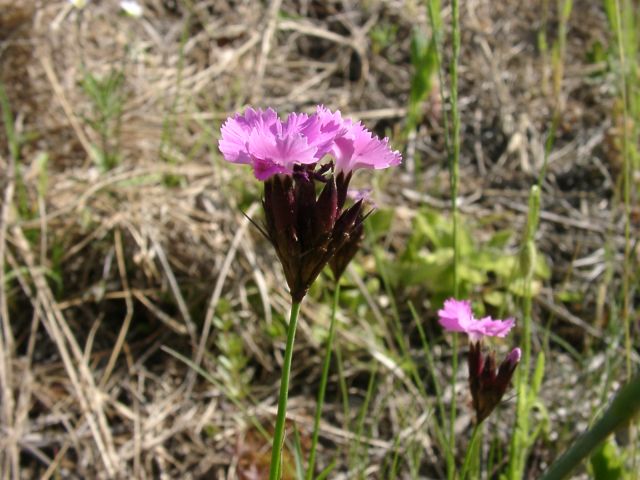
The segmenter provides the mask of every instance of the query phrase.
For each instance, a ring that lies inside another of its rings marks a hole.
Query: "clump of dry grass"
[[[415,2],[273,2],[268,6],[252,2],[148,0],[140,21],[119,15],[115,2],[92,2],[81,12],[66,2],[0,2],[0,80],[7,93],[20,146],[18,159],[10,155],[7,128],[0,130],[1,211],[0,224],[0,388],[2,392],[0,468],[4,478],[224,478],[250,478],[260,461],[247,461],[246,443],[265,450],[249,418],[270,424],[275,413],[277,363],[281,361],[277,328],[287,307],[285,284],[271,251],[240,211],[253,215],[259,198],[253,180],[221,165],[215,148],[219,121],[246,103],[286,109],[312,109],[316,103],[329,104],[400,140],[411,73],[408,50],[412,27],[427,29],[425,9]],[[594,66],[584,62],[584,45],[606,41],[604,18],[596,2],[585,2],[580,21],[572,23],[563,90],[565,111],[545,182],[540,247],[553,265],[553,279],[537,303],[539,317],[555,316],[560,335],[586,343],[601,337],[607,319],[604,304],[615,284],[601,279],[606,265],[602,246],[609,237],[618,253],[622,247],[618,207],[612,198],[617,172],[605,143],[616,123],[611,117],[613,97],[604,80],[590,81]],[[469,215],[494,218],[487,230],[524,225],[527,187],[540,169],[554,99],[542,87],[549,74],[532,38],[540,24],[536,11],[515,2],[473,1],[463,12],[460,103],[463,123],[461,210]],[[380,337],[389,307],[384,298],[368,298],[377,326],[351,312],[342,312],[338,343],[344,351],[344,374],[354,406],[363,401],[372,357],[381,377],[371,408],[381,425],[370,425],[372,436],[360,438],[369,462],[368,476],[378,477],[385,459],[408,438],[425,448],[429,474],[441,474],[439,453],[430,436],[427,414],[413,403],[419,395]],[[445,157],[437,94],[425,104],[425,118],[410,146],[424,160],[420,173],[405,171],[377,194],[381,203],[398,207],[389,246],[402,245],[417,207],[446,208]],[[116,68],[124,74],[124,107],[115,139],[121,163],[105,173],[93,161],[100,136],[86,121],[95,113],[81,83],[87,72],[102,77]],[[303,433],[310,430],[321,351],[314,329],[328,323],[326,307],[310,303],[303,307],[293,378],[290,418]],[[240,338],[251,374],[250,394],[234,403],[218,372],[220,330],[213,323],[227,312],[234,312],[231,331]],[[354,439],[336,390],[328,400],[328,420],[321,428],[325,443],[344,451]],[[183,353],[221,382],[212,384],[162,350],[163,344]],[[586,290],[583,303],[559,305],[550,289]],[[389,42],[372,48],[371,32],[384,24],[398,27]],[[568,372],[559,367],[550,375],[565,382]],[[434,352],[444,369],[446,353],[436,345]],[[372,259],[364,257],[362,267],[375,276]],[[336,471],[346,472],[346,456],[339,456]],[[576,377],[574,393],[587,396]],[[542,450],[537,460],[542,464],[551,454]],[[426,319],[431,304],[419,305]],[[463,415],[460,430],[471,420]]]

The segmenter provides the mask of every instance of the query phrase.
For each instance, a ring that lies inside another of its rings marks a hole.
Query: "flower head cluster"
[[[504,395],[521,357],[521,349],[516,347],[509,353],[496,372],[496,364],[495,355],[493,351],[486,355],[482,355],[480,343],[471,343],[468,360],[470,390],[472,394],[472,402],[478,424],[487,418],[499,403]]]
[[[483,337],[505,337],[515,324],[515,320],[511,318],[504,320],[495,320],[490,317],[477,319],[473,316],[470,301],[450,299],[445,301],[443,309],[439,310],[439,322],[447,331],[462,332],[469,336],[470,346],[468,361],[469,381],[473,404],[478,424],[487,418],[499,403],[505,393],[521,357],[521,349],[515,348],[511,351],[497,369],[494,351],[484,356],[481,350],[481,345]]]
[[[361,168],[380,169],[399,164],[401,159],[400,153],[389,148],[388,139],[379,140],[361,124],[342,117],[339,111],[332,112],[323,106],[318,106],[314,114],[292,113],[282,121],[273,109],[257,110],[251,108],[228,119],[222,126],[219,148],[227,162],[251,165],[256,178],[265,182],[263,203],[266,219],[265,233],[275,248],[282,265],[294,301],[300,301],[325,265],[330,265],[336,278],[340,276],[358,249],[363,235],[363,198],[357,200],[347,208],[348,187],[354,171]]]
[[[349,119],[343,119],[339,111],[332,112],[323,106],[318,106],[315,114],[291,113],[283,122],[272,108],[264,110],[248,108],[243,115],[238,114],[228,119],[222,126],[219,147],[226,160],[235,163],[251,164],[255,175],[260,180],[265,180],[278,173],[292,175],[295,166],[316,165],[328,153],[335,159],[335,171],[348,173],[360,168],[386,168],[400,163],[401,159],[400,152],[389,150],[388,139],[381,140],[373,135],[360,123],[355,123]]]

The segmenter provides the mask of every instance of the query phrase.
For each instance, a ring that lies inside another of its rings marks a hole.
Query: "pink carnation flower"
[[[265,180],[276,174],[292,174],[295,165],[311,165],[317,163],[328,153],[335,157],[335,171],[348,173],[359,168],[370,168],[381,169],[400,163],[401,157],[399,152],[389,150],[388,139],[381,140],[371,134],[362,124],[343,119],[339,111],[333,112],[319,104],[315,114],[292,113],[283,122],[273,109],[261,110],[247,109],[243,115],[238,114],[226,120],[221,129],[219,148],[226,160],[233,163],[249,164],[253,167],[255,176],[260,180]]]
[[[476,319],[473,315],[469,301],[465,300],[447,299],[444,304],[444,308],[438,311],[440,325],[448,331],[461,332],[468,334],[471,341],[476,342],[487,336],[505,337],[515,324],[515,320],[512,317],[504,320],[494,320],[488,316],[481,319]]]

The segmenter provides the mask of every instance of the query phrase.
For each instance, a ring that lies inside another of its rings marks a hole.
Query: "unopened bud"
[[[473,405],[476,415],[477,422],[479,423],[489,416],[501,400],[511,380],[513,374],[521,358],[521,350],[517,348],[513,349],[501,364],[496,373],[495,353],[491,352],[488,356],[483,356],[480,350],[480,342],[475,342],[470,345],[468,361],[469,371],[469,381]]]
[[[527,239],[532,239],[537,229],[539,220],[540,204],[540,189],[537,185],[533,185],[530,190],[528,210],[527,225]]]
[[[347,234],[343,244],[338,248],[329,262],[329,265],[337,282],[344,272],[346,268],[358,251],[362,243],[364,232],[362,214],[357,220],[351,232]]]
[[[337,211],[337,191],[334,177],[332,176],[327,182],[324,187],[318,198],[314,211],[316,217],[313,223],[314,237],[321,237],[329,235],[333,229],[336,221]]]
[[[338,201],[338,210],[341,210],[343,208],[347,198],[348,191],[348,187],[352,176],[352,172],[348,172],[346,175],[344,172],[339,172],[336,176],[337,197]]]
[[[533,277],[535,270],[537,255],[537,251],[534,240],[529,239],[525,243],[523,247],[520,252],[519,260],[519,264],[521,273],[524,277],[529,279]]]

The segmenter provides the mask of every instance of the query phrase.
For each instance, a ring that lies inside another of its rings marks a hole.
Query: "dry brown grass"
[[[266,333],[289,308],[281,271],[271,250],[240,212],[255,214],[260,191],[248,172],[222,164],[215,148],[220,121],[245,104],[307,110],[321,102],[360,119],[404,148],[401,137],[411,74],[408,47],[412,27],[428,30],[424,6],[415,1],[290,1],[254,2],[145,0],[145,16],[138,20],[119,15],[116,1],[93,1],[80,13],[65,1],[0,0],[0,78],[10,101],[17,133],[24,138],[18,160],[10,155],[4,125],[0,132],[1,211],[0,224],[0,389],[1,393],[0,478],[261,478],[261,452],[269,449],[248,419],[251,414],[268,426],[274,419],[282,337],[275,343]],[[553,277],[536,305],[539,319],[555,316],[560,334],[580,344],[601,336],[607,321],[605,306],[618,284],[603,280],[606,241],[622,252],[622,223],[614,192],[620,165],[610,142],[619,126],[613,112],[614,94],[605,78],[589,76],[600,67],[586,62],[585,52],[597,41],[607,44],[606,21],[597,1],[575,1],[580,20],[571,23],[561,100],[563,115],[544,186],[540,248],[553,265]],[[491,218],[486,231],[508,226],[517,230],[524,226],[528,188],[542,165],[545,138],[554,106],[550,66],[536,51],[535,34],[541,27],[539,10],[516,1],[476,0],[464,3],[460,98],[463,121],[461,209],[473,218]],[[370,459],[369,478],[379,478],[384,458],[409,436],[427,449],[428,474],[437,478],[443,465],[429,435],[427,413],[417,414],[409,426],[403,413],[429,409],[416,403],[415,387],[378,341],[389,308],[384,299],[370,298],[375,326],[351,311],[340,313],[339,343],[345,351],[345,373],[356,405],[363,396],[370,362],[377,363],[380,380],[372,409],[381,421],[375,438],[363,439]],[[418,206],[449,207],[440,100],[436,92],[425,105],[425,119],[417,134],[408,138],[406,167],[376,193],[378,204],[398,207],[389,247],[403,244]],[[124,69],[126,100],[116,145],[123,161],[113,170],[101,173],[92,160],[92,149],[101,141],[85,120],[94,113],[80,82],[86,71],[105,76],[113,67]],[[218,334],[213,318],[222,310],[234,312],[234,330],[242,339],[251,374],[250,395],[241,400],[246,410],[239,409],[222,386],[208,382],[160,348],[168,345],[215,374]],[[328,323],[327,306],[310,301],[304,306],[295,357],[289,417],[306,436],[310,430],[321,351],[314,328]],[[322,436],[329,452],[345,451],[355,434],[344,428],[339,394],[329,400]],[[558,286],[585,291],[583,303],[559,305],[550,292]],[[373,50],[370,30],[384,24],[397,26],[396,38]],[[558,370],[549,382],[565,381],[578,388],[581,381]],[[348,478],[340,454],[335,478]],[[541,447],[534,465],[555,455]],[[361,258],[362,267],[375,277],[371,258]],[[416,151],[425,162],[419,175],[414,172]],[[428,320],[434,307],[425,302],[418,307]],[[468,427],[470,416],[461,416],[460,431]],[[435,354],[445,365],[446,355],[436,345]],[[48,158],[45,171],[39,165],[43,154]]]

